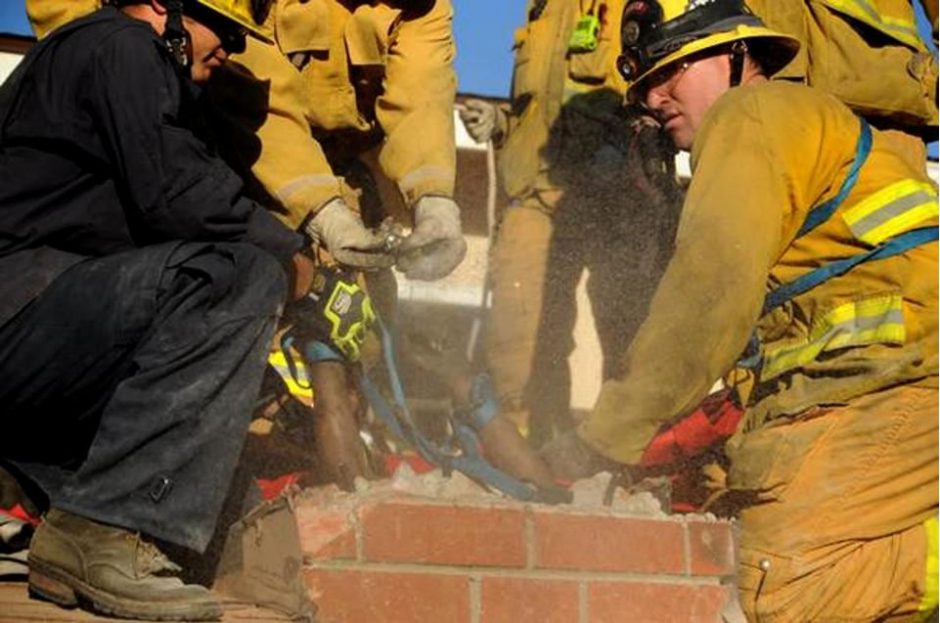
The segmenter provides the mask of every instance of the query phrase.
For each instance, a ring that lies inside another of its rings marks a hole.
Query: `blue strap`
[[[912,230],[896,237],[864,253],[830,263],[814,270],[776,289],[766,297],[762,315],[831,278],[844,274],[859,264],[869,261],[885,259],[899,255],[915,247],[938,241],[938,227],[931,226]],[[762,365],[764,356],[755,330],[752,334],[747,347],[736,364],[739,368],[758,370]]]
[[[760,341],[758,337],[755,328],[752,332],[745,350],[739,358],[735,365],[739,368],[755,370],[762,366],[763,358],[763,354]]]
[[[312,363],[326,361],[331,361],[344,362],[348,359],[329,345],[323,342],[315,340],[310,340],[304,346],[303,353],[305,360]]]
[[[445,474],[457,470],[510,496],[523,501],[534,501],[538,493],[534,488],[494,467],[483,458],[479,451],[480,443],[471,427],[459,422],[454,423],[455,438],[460,448],[460,453],[453,453],[441,448],[423,435],[415,424],[406,402],[402,385],[398,374],[392,335],[378,318],[376,324],[381,338],[384,359],[395,404],[391,406],[364,371],[362,377],[362,388],[374,411],[396,435],[410,444],[423,459],[441,467]]]
[[[784,303],[834,277],[844,274],[861,263],[895,256],[917,246],[937,240],[937,227],[927,227],[902,234],[870,250],[851,257],[829,263],[777,288],[766,295],[761,312],[761,317]],[[860,117],[860,135],[856,145],[855,156],[849,171],[838,192],[834,197],[811,209],[805,221],[797,233],[796,238],[800,238],[813,230],[832,216],[856,184],[860,170],[870,153],[872,142],[872,131],[866,120]],[[755,329],[744,352],[737,363],[740,368],[757,369],[762,365],[763,355],[760,341]]]
[[[344,357],[327,344],[316,340],[310,340],[304,343],[301,354],[306,362],[313,363],[324,361],[346,361]],[[291,349],[295,341],[294,331],[290,330],[284,333],[281,338],[280,345],[289,372],[295,383],[303,389],[312,389],[312,385],[309,381],[309,369],[307,383],[301,380],[293,357],[291,353]]]
[[[304,382],[300,379],[294,359],[291,353],[291,349],[293,345],[294,339],[293,333],[289,331],[284,333],[281,338],[280,347],[290,374],[295,383],[300,387],[304,389],[311,389],[313,385],[309,382]]]
[[[843,202],[856,183],[860,169],[869,155],[872,143],[872,134],[870,126],[865,119],[859,117],[860,125],[860,135],[856,145],[855,157],[850,169],[837,194],[833,197],[812,209],[795,237],[800,238],[828,220]]]
[[[838,192],[835,196],[811,209],[796,236],[797,239],[804,236],[829,219],[843,202],[856,183],[861,168],[870,153],[872,142],[872,134],[870,126],[865,119],[859,117],[860,135],[856,144],[855,156],[849,171]],[[797,279],[793,282],[779,287],[766,296],[761,314],[762,316],[783,303],[836,275],[842,274],[856,264],[873,259],[868,252],[815,270]],[[850,262],[849,266],[840,271],[840,266]]]
[[[461,422],[469,426],[474,430],[479,431],[499,414],[499,406],[492,380],[488,374],[481,373],[472,378],[469,398],[471,403],[463,408],[456,410],[455,415]]]
[[[801,294],[834,277],[844,274],[854,267],[864,262],[884,259],[898,255],[915,247],[938,240],[938,228],[933,226],[912,230],[900,235],[866,252],[833,262],[805,274],[791,282],[781,286],[766,296],[762,313],[764,314]]]

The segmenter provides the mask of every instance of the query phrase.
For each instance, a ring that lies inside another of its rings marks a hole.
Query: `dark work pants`
[[[52,505],[104,523],[120,526],[199,551],[209,542],[236,466],[257,395],[275,322],[286,292],[285,273],[272,256],[256,247],[240,243],[171,243],[83,261],[60,275],[41,295],[0,329],[0,456],[46,491]]]

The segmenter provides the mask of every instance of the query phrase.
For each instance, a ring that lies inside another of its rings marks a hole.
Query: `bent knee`
[[[797,621],[873,621],[916,616],[923,600],[926,552],[924,547],[923,526],[917,525],[902,532],[878,538],[848,542],[810,555],[787,557],[745,550],[740,551],[739,588],[741,605],[748,620],[767,623]]]
[[[180,247],[171,259],[169,267],[175,269],[174,282],[197,280],[207,291],[211,307],[223,308],[234,315],[271,315],[277,313],[286,298],[287,288],[286,271],[269,252],[249,243],[214,243],[210,244],[187,244]]]
[[[265,298],[273,298],[279,303],[283,301],[287,294],[287,275],[284,268],[273,255],[262,249],[251,244],[243,243],[233,243],[225,247],[234,250],[236,270],[246,283],[250,285],[252,290],[256,290]]]

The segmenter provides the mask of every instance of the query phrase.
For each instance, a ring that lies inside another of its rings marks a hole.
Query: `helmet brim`
[[[794,37],[760,26],[739,25],[732,30],[712,34],[690,42],[672,53],[660,59],[647,70],[629,84],[627,95],[629,99],[641,90],[641,86],[653,75],[669,65],[695,54],[717,47],[740,40],[760,43],[761,49],[758,59],[768,78],[777,73],[793,60],[799,52],[800,41]]]
[[[230,2],[215,0],[199,0],[200,3],[220,14],[225,18],[231,20],[247,30],[251,35],[267,43],[271,43],[274,39],[274,35],[271,29],[265,24],[258,24],[240,11],[231,10]]]

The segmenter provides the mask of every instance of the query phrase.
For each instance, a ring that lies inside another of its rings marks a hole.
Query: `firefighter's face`
[[[235,24],[225,19],[214,20],[207,24],[205,20],[197,20],[184,15],[184,25],[190,37],[190,44],[191,78],[198,84],[202,84],[208,81],[213,71],[224,63],[231,52],[238,52],[244,50],[245,32]]]
[[[729,87],[730,66],[728,54],[717,54],[675,63],[656,76],[652,76],[644,97],[644,103],[668,132],[679,149],[690,150],[697,130],[710,107]]]

